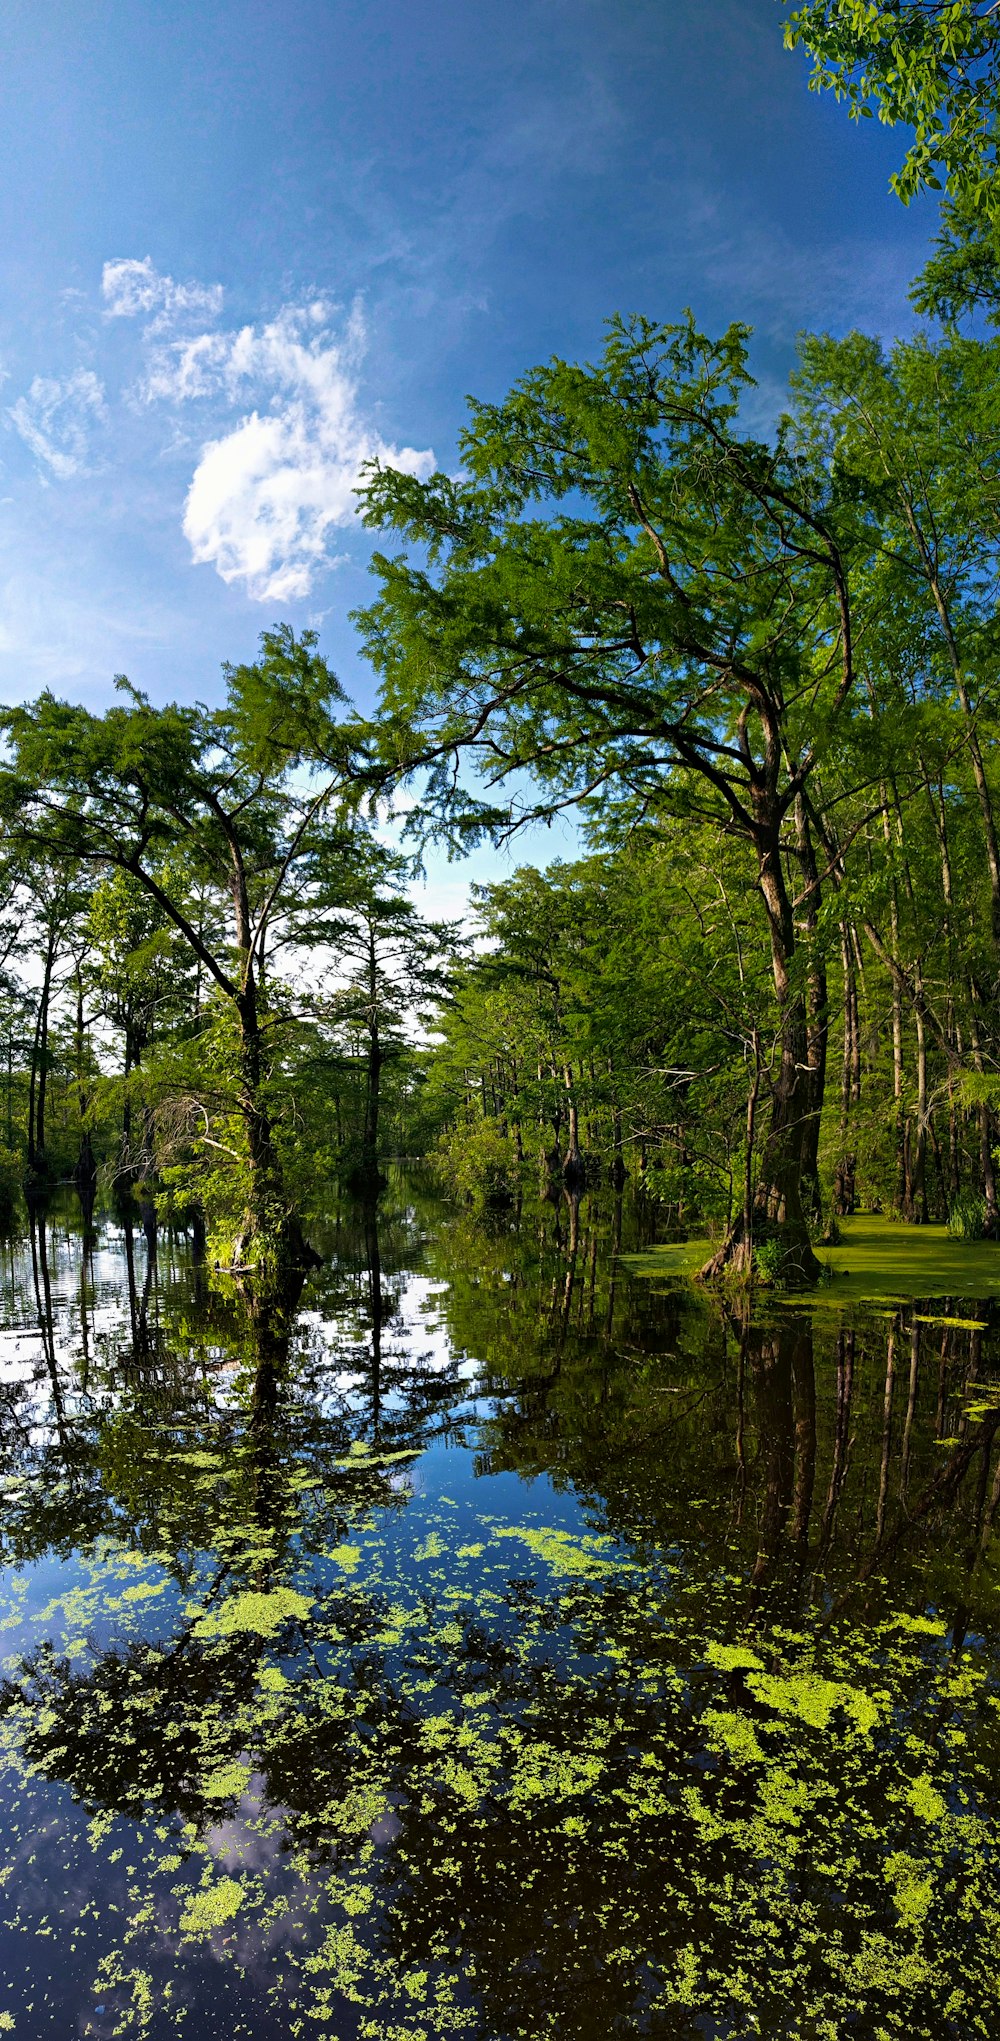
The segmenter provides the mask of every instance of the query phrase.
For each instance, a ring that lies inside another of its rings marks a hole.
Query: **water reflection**
[[[88,1234],[40,1215],[5,1265],[0,1526],[5,1644],[0,1710],[10,1909],[0,1940],[16,2033],[291,2033],[408,2037],[657,2034],[990,2033],[989,1943],[972,1924],[1000,1917],[996,1816],[1000,1729],[995,1599],[1000,1471],[997,1336],[975,1306],[841,1320],[779,1307],[753,1320],[628,1275],[616,1252],[645,1220],[626,1205],[565,1194],[483,1224],[410,1195],[337,1213],[299,1311],[256,1322],[236,1291],[210,1287],[184,1239],[123,1225]],[[34,1954],[56,1924],[58,1972]],[[54,1925],[51,1894],[76,1895]]]

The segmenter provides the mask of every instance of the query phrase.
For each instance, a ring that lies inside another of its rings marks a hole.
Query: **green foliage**
[[[24,1170],[23,1156],[20,1151],[0,1142],[0,1230],[6,1230],[12,1223],[19,1209]]]
[[[755,1241],[753,1248],[753,1263],[758,1278],[766,1286],[777,1288],[784,1287],[787,1256],[780,1239],[775,1237]]]
[[[465,1126],[471,1099],[480,1118],[520,1128],[523,1154],[567,1148],[570,1109],[575,1111],[588,1164],[600,1175],[623,1159],[671,1225],[728,1217],[745,1111],[747,1036],[771,989],[762,967],[760,926],[747,895],[744,864],[721,840],[712,841],[710,862],[679,824],[635,834],[623,847],[540,872],[523,869],[476,895],[485,948],[455,974],[430,1063],[428,1094],[449,1123]]]
[[[769,444],[743,431],[749,333],[613,319],[599,361],[530,369],[500,403],[472,405],[457,477],[371,470],[364,495],[368,520],[395,539],[361,624],[382,687],[375,717],[352,719],[312,633],[266,632],[255,662],[227,668],[224,706],[152,705],[128,683],[106,716],[45,697],[5,712],[0,792],[7,1146],[23,1144],[38,1186],[94,1176],[174,1210],[200,1207],[219,1246],[277,1255],[340,1180],[380,1188],[387,1152],[436,1144],[459,1196],[503,1198],[527,1166],[638,1181],[660,1229],[784,1235],[810,1275],[829,1199],[940,1220],[967,1194],[993,1203],[1000,1017],[1000,837],[997,831],[1000,646],[995,615],[998,341],[949,335],[887,347],[865,335],[806,337],[784,417]],[[462,783],[464,757],[531,790],[519,815],[579,808],[587,854],[477,892],[478,949],[420,915],[409,893],[415,862],[385,845],[366,814],[411,782],[408,827],[462,841],[501,814]]]
[[[985,1236],[986,1207],[985,1200],[975,1193],[968,1192],[953,1201],[949,1208],[947,1222],[948,1233],[953,1238],[963,1240],[982,1240]]]
[[[465,1114],[442,1133],[433,1157],[435,1174],[448,1190],[472,1204],[500,1204],[509,1202],[517,1189],[519,1174],[510,1137],[495,1120]]]
[[[170,1209],[200,1205],[223,1259],[226,1238],[256,1264],[301,1254],[300,1220],[322,1200],[352,1148],[361,1151],[370,1180],[378,1172],[383,1067],[404,1067],[427,1001],[441,985],[440,958],[451,932],[422,923],[405,891],[411,864],[383,847],[360,817],[352,760],[358,734],[313,633],[264,632],[257,662],[225,668],[226,702],[219,710],[173,704],[159,710],[122,679],[124,702],[101,717],[48,696],[3,718],[8,750],[0,774],[0,806],[19,856],[57,874],[83,872],[89,885],[58,925],[63,948],[75,943],[77,1004],[72,1050],[75,1117],[67,1174],[72,1174],[86,1134],[100,1127],[113,1181],[123,1196],[139,1185]],[[32,1048],[31,1111],[55,1065],[48,1008]],[[120,1038],[120,1067],[99,1068],[85,1025],[97,1019]],[[326,959],[319,977],[304,964],[308,956]],[[395,1068],[387,1089],[396,1100],[402,1084]]]
[[[806,48],[814,61],[809,85],[815,90],[829,90],[848,103],[852,119],[873,117],[911,131],[912,139],[890,185],[905,205],[923,190],[942,191],[941,226],[935,250],[911,291],[919,310],[950,322],[985,306],[995,320],[1000,302],[1000,189],[998,149],[998,90],[1000,86],[1000,18],[990,0],[805,0],[781,0],[796,7],[784,34],[788,46]]]
[[[810,82],[814,90],[829,89],[848,102],[852,118],[878,116],[883,122],[913,129],[913,139],[891,186],[906,205],[922,188],[941,189],[940,169],[949,192],[987,211],[997,207],[996,95],[1000,71],[1000,29],[995,8],[984,0],[805,0],[782,0],[796,7],[784,31],[787,45],[806,48],[814,61]]]
[[[636,1183],[646,1198],[663,1209],[664,1213],[689,1228],[705,1222],[725,1224],[731,1213],[731,1187],[727,1174],[708,1163],[680,1163],[648,1155],[635,1171]],[[698,1117],[696,1099],[689,1101],[693,1122],[702,1138],[706,1130],[705,1120]]]

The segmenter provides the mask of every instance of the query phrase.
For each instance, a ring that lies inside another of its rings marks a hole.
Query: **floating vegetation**
[[[706,1311],[656,1324],[644,1358],[639,1319],[596,1369],[588,1344],[526,1339],[521,1293],[504,1285],[509,1325],[456,1285],[451,1339],[462,1354],[482,1343],[474,1312],[494,1327],[494,1383],[519,1383],[480,1415],[471,1440],[434,1437],[442,1401],[417,1379],[393,1407],[319,1399],[310,1354],[245,1360],[236,1398],[178,1455],[175,1428],[128,1427],[97,1403],[91,1475],[78,1426],[64,1485],[35,1478],[0,1504],[9,1563],[0,1575],[0,1883],[9,1954],[0,2027],[30,2041],[221,2032],[268,2041],[323,2033],[342,2041],[533,2041],[539,2036],[810,2037],[989,2037],[996,2029],[995,1939],[1000,1927],[1000,1596],[991,1540],[991,1444],[1000,1419],[987,1336],[957,1321],[813,1331],[807,1313],[730,1330]],[[386,1470],[417,1461],[415,1477],[393,1488]]]
[[[201,1566],[168,1640],[141,1636],[142,1603],[100,1645],[69,1661],[63,1604],[41,1606],[6,1663],[2,1722],[9,1847],[16,1857],[30,1844],[48,1879],[74,1805],[90,1813],[95,1885],[115,1888],[113,1992],[107,1958],[93,1984],[125,2035],[183,2003],[184,1946],[193,1939],[268,2001],[274,2021],[333,2023],[353,2005],[360,2034],[435,2035],[597,2031],[596,2014],[652,2033],[661,2019],[709,2015],[734,2034],[751,2003],[763,2032],[777,2033],[795,2003],[815,2033],[840,2033],[865,2005],[891,2034],[931,2033],[930,2008],[974,2035],[991,2032],[992,1949],[983,1924],[1000,1924],[1000,1836],[985,1797],[1000,1739],[1000,1684],[983,1658],[953,1658],[940,1621],[893,1610],[861,1635],[848,1625],[799,1641],[751,1617],[747,1639],[728,1577],[703,1577],[693,1600],[683,1571],[643,1561],[615,1541],[556,1525],[476,1521],[477,1537],[459,1536],[447,1506],[413,1502],[407,1538],[353,1544],[348,1608],[341,1566],[314,1565],[311,1587],[222,1585]],[[132,1555],[106,1549],[92,1560],[87,1591],[114,1601]],[[587,1898],[586,1948],[567,1969],[562,1934]],[[30,1928],[37,1885],[7,1889],[10,1925]],[[277,1933],[284,1956],[275,1978],[258,1954]],[[418,1581],[430,1556],[444,1562],[430,1601]],[[524,1958],[512,1961],[509,1935],[515,1901]]]
[[[860,1305],[868,1309],[880,1303],[939,1298],[984,1300],[1000,1296],[1000,1244],[987,1240],[955,1240],[944,1225],[910,1227],[876,1215],[867,1214],[837,1222],[842,1236],[836,1245],[815,1248],[827,1278],[807,1295],[791,1293],[782,1300],[785,1308],[826,1309]],[[657,1278],[691,1277],[710,1257],[714,1245],[706,1239],[656,1247],[624,1257],[636,1275]],[[981,1317],[964,1316],[931,1321],[979,1329],[986,1323]]]

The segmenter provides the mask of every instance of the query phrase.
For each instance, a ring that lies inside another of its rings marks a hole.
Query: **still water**
[[[293,1323],[260,1331],[169,1236],[156,1251],[109,1223],[89,1242],[65,1219],[2,1248],[0,1291],[0,2031],[30,2041],[96,2037],[533,2041],[538,2037],[992,2037],[1000,2027],[1000,1318],[972,1297],[847,1315],[774,1306],[752,1323],[629,1268],[638,1217],[608,1200],[540,1204],[484,1224],[395,1186],[377,1216],[342,1212]]]

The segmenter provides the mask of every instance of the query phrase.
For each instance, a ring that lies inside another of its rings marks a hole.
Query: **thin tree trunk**
[[[45,1169],[46,1112],[49,1017],[52,981],[56,956],[57,938],[54,926],[50,926],[47,938],[42,980],[33,1039],[29,1089],[27,1158],[29,1174],[37,1184]]]
[[[793,917],[782,868],[779,828],[775,825],[762,836],[759,887],[768,912],[771,940],[772,968],[779,1021],[780,1064],[772,1089],[770,1122],[763,1149],[754,1201],[754,1234],[779,1238],[785,1250],[784,1280],[796,1283],[815,1284],[822,1270],[812,1246],[802,1196],[805,1129],[816,1106],[809,1064],[807,1012],[803,995],[793,984],[792,966],[796,948]],[[747,1267],[749,1258],[742,1211],[723,1243],[701,1273],[707,1279],[722,1274],[728,1266]]]
[[[822,1219],[822,1198],[819,1174],[819,1148],[822,1108],[824,1099],[829,1027],[828,988],[826,966],[818,938],[818,916],[820,901],[819,873],[804,801],[800,794],[795,807],[797,855],[805,892],[805,903],[801,911],[801,925],[808,955],[807,984],[807,1093],[802,1143],[802,1193],[805,1210],[815,1224]]]
[[[365,1176],[372,1185],[378,1180],[381,1088],[383,1058],[379,1022],[378,969],[374,930],[368,927],[368,1049],[363,1146]]]
[[[752,1032],[753,1067],[747,1102],[743,1208],[743,1233],[748,1257],[752,1256],[753,1224],[753,1178],[756,1116],[760,1085],[761,1069],[760,1045],[758,1031],[755,1026]]]
[[[967,742],[981,814],[991,899],[991,925],[994,942],[1000,946],[1000,850],[992,799],[959,650],[952,626],[949,608],[938,577],[933,572],[930,577],[931,587],[948,650],[955,685],[966,726]]]
[[[858,1067],[859,1049],[857,1038],[857,1006],[853,960],[846,925],[841,923],[841,957],[843,988],[843,1048],[841,1082],[839,1138],[840,1155],[835,1173],[833,1203],[835,1215],[841,1217],[852,1215],[856,1205],[856,1160],[850,1144],[850,1116],[855,1090],[855,1074]]]
[[[912,1208],[912,1196],[909,1128],[903,1106],[904,1090],[902,999],[898,975],[892,973],[892,1016],[893,1094],[895,1113],[898,1185],[897,1202],[905,1216]],[[899,902],[894,870],[890,875],[890,921],[893,960],[901,964]],[[883,832],[887,848],[891,855],[892,833],[886,790],[882,787],[882,810]]]
[[[989,1106],[984,1099],[976,1108],[979,1132],[981,1185],[985,1206],[984,1230],[990,1238],[996,1237],[1000,1227],[998,1212],[997,1188],[993,1159],[993,1132],[992,1117]],[[978,997],[975,986],[970,983],[970,1035],[973,1064],[977,1074],[984,1072],[984,1058],[976,1011]]]
[[[563,1079],[567,1098],[568,1132],[567,1144],[563,1160],[563,1175],[567,1185],[579,1187],[584,1175],[584,1164],[579,1142],[578,1109],[571,1068],[568,1063],[563,1066]]]

